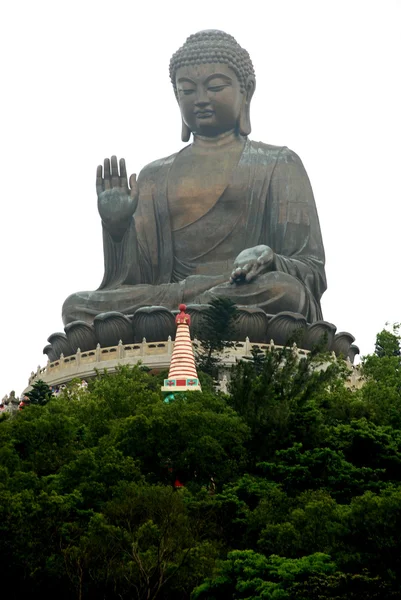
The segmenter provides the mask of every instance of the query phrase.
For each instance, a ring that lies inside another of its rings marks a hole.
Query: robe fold
[[[162,305],[174,310],[180,302],[205,302],[216,296],[228,296],[240,305],[259,306],[271,314],[285,310],[302,313],[310,323],[321,319],[320,299],[326,288],[324,251],[315,203],[309,179],[299,157],[289,149],[246,140],[244,148],[227,186],[214,205],[199,218],[179,229],[173,230],[169,212],[168,181],[177,154],[150,164],[142,170],[138,180],[139,200],[137,210],[122,240],[115,240],[103,225],[105,272],[100,288],[94,292],[81,292],[68,297],[63,309],[64,323],[77,319],[91,320],[96,313],[115,310],[129,314],[141,306]],[[263,244],[270,246],[276,254],[272,272],[260,276],[250,283],[228,284],[235,259],[242,250]]]

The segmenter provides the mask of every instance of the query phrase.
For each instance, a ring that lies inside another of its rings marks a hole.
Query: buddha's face
[[[236,73],[227,64],[221,63],[207,64],[185,66],[178,68],[176,74],[176,83],[179,103],[183,120],[193,133],[210,137],[229,131],[235,128],[238,122],[244,98]]]

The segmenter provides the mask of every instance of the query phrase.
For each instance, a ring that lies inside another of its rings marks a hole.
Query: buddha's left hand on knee
[[[260,275],[274,270],[274,263],[275,255],[273,250],[269,247],[265,245],[261,245],[244,250],[239,254],[234,263],[234,269],[230,278],[230,283],[235,283],[250,282]]]

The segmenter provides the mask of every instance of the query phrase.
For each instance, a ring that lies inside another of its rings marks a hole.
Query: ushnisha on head
[[[172,57],[170,63],[170,76],[176,97],[179,103],[183,120],[182,133],[182,141],[188,141],[191,133],[212,137],[225,132],[229,128],[236,129],[240,135],[247,136],[251,132],[250,117],[250,104],[255,87],[255,75],[253,66],[248,52],[237,43],[233,36],[218,30],[205,30],[190,36],[183,45]]]

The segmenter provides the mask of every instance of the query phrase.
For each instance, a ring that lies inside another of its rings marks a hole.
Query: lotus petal
[[[149,342],[166,341],[170,335],[173,340],[176,331],[175,318],[172,312],[166,308],[161,306],[140,307],[134,314],[132,321],[135,334],[135,341],[140,343],[144,337]]]
[[[48,360],[51,362],[56,361],[59,357],[56,353],[52,345],[53,344],[47,344],[43,349],[43,354],[45,354],[48,356]]]
[[[244,341],[248,337],[251,342],[259,342],[264,343],[268,341],[267,336],[267,328],[270,318],[261,308],[252,307],[238,306],[238,318],[236,324],[236,332],[235,339],[239,341]]]
[[[321,346],[323,350],[329,350],[332,346],[337,327],[331,323],[324,321],[318,321],[309,325],[308,326],[302,341],[302,346],[304,349],[311,350],[317,346]]]
[[[273,340],[276,345],[285,346],[294,342],[296,342],[298,346],[302,347],[302,339],[307,326],[306,320],[304,316],[298,313],[294,313],[286,311],[273,316],[268,322],[266,335],[268,340]]]
[[[94,328],[96,336],[100,343],[101,347],[117,346],[121,339],[124,344],[131,343],[134,341],[133,329],[131,320],[124,314],[114,311],[109,311],[111,312],[102,313],[96,316],[94,320]]]
[[[355,356],[360,354],[360,352],[359,347],[353,344],[351,344],[351,345],[348,352],[348,356],[352,364],[354,363]]]
[[[354,336],[348,332],[340,332],[335,335],[331,350],[334,351],[337,356],[342,356],[345,358],[348,356],[351,344],[355,341]]]
[[[74,321],[66,325],[64,329],[68,340],[75,353],[79,347],[82,352],[84,352],[96,348],[97,342],[95,331],[93,326],[83,321],[77,320],[79,321]]]
[[[52,346],[54,354],[57,357],[53,360],[57,360],[62,353],[65,356],[69,356],[75,353],[71,346],[65,334],[61,332],[57,332],[50,335],[47,340]]]

